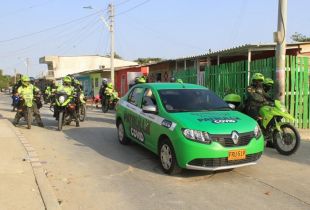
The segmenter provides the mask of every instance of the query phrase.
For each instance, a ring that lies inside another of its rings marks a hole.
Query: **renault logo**
[[[238,144],[239,138],[239,136],[237,132],[235,130],[234,132],[233,130],[232,135],[231,137],[234,143],[234,144]]]

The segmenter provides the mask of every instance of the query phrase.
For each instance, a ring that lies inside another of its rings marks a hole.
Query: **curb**
[[[46,210],[61,210],[61,208],[58,202],[58,200],[43,170],[42,165],[35,150],[24,136],[20,130],[12,125],[10,121],[6,119],[9,123],[12,129],[19,140],[25,149],[28,155],[27,159],[30,163],[33,171],[38,188]]]

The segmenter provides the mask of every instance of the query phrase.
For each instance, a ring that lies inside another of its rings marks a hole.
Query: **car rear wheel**
[[[130,139],[128,138],[127,137],[125,131],[124,125],[123,125],[122,121],[119,121],[117,125],[118,137],[118,139],[121,144],[126,145],[130,143]]]
[[[179,166],[177,162],[176,156],[174,150],[174,149],[170,141],[166,139],[162,140],[159,147],[159,152],[160,160],[162,168],[165,173],[173,175],[174,174],[180,173],[182,169]]]

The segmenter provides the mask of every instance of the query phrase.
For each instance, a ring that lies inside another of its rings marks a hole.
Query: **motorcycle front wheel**
[[[102,106],[102,110],[104,113],[108,112],[109,108],[109,99],[105,99]]]
[[[79,119],[82,123],[85,119],[86,117],[86,105],[84,104],[83,103],[79,110]]]
[[[285,124],[281,125],[280,130],[281,128],[281,132],[277,131],[279,130],[274,130],[273,137],[273,144],[276,149],[280,154],[288,156],[296,152],[300,145],[300,136],[296,128],[292,125],[287,123],[288,124]]]
[[[58,125],[58,130],[61,131],[63,126],[64,120],[64,112],[62,111],[59,112]]]

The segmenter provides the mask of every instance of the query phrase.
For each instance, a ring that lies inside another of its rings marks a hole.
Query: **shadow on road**
[[[117,161],[136,168],[158,174],[165,175],[162,171],[159,161],[158,156],[149,151],[141,146],[133,142],[126,146],[120,144],[117,139],[117,133],[115,128],[101,127],[90,127],[86,128],[80,127],[78,133],[76,129],[64,130],[63,132],[70,138],[80,143],[75,146],[86,146],[94,150],[105,157],[115,161]],[[205,171],[198,171],[184,170],[178,177],[188,178],[198,176],[203,176],[213,174]],[[100,138],[94,138],[97,136]]]
[[[271,158],[287,161],[289,161],[301,164],[310,165],[310,152],[309,154],[310,148],[310,142],[308,141],[301,141],[300,147],[299,148],[296,153],[290,156],[285,156],[280,154],[275,150],[277,149],[267,148],[266,149],[264,155],[265,155]]]

